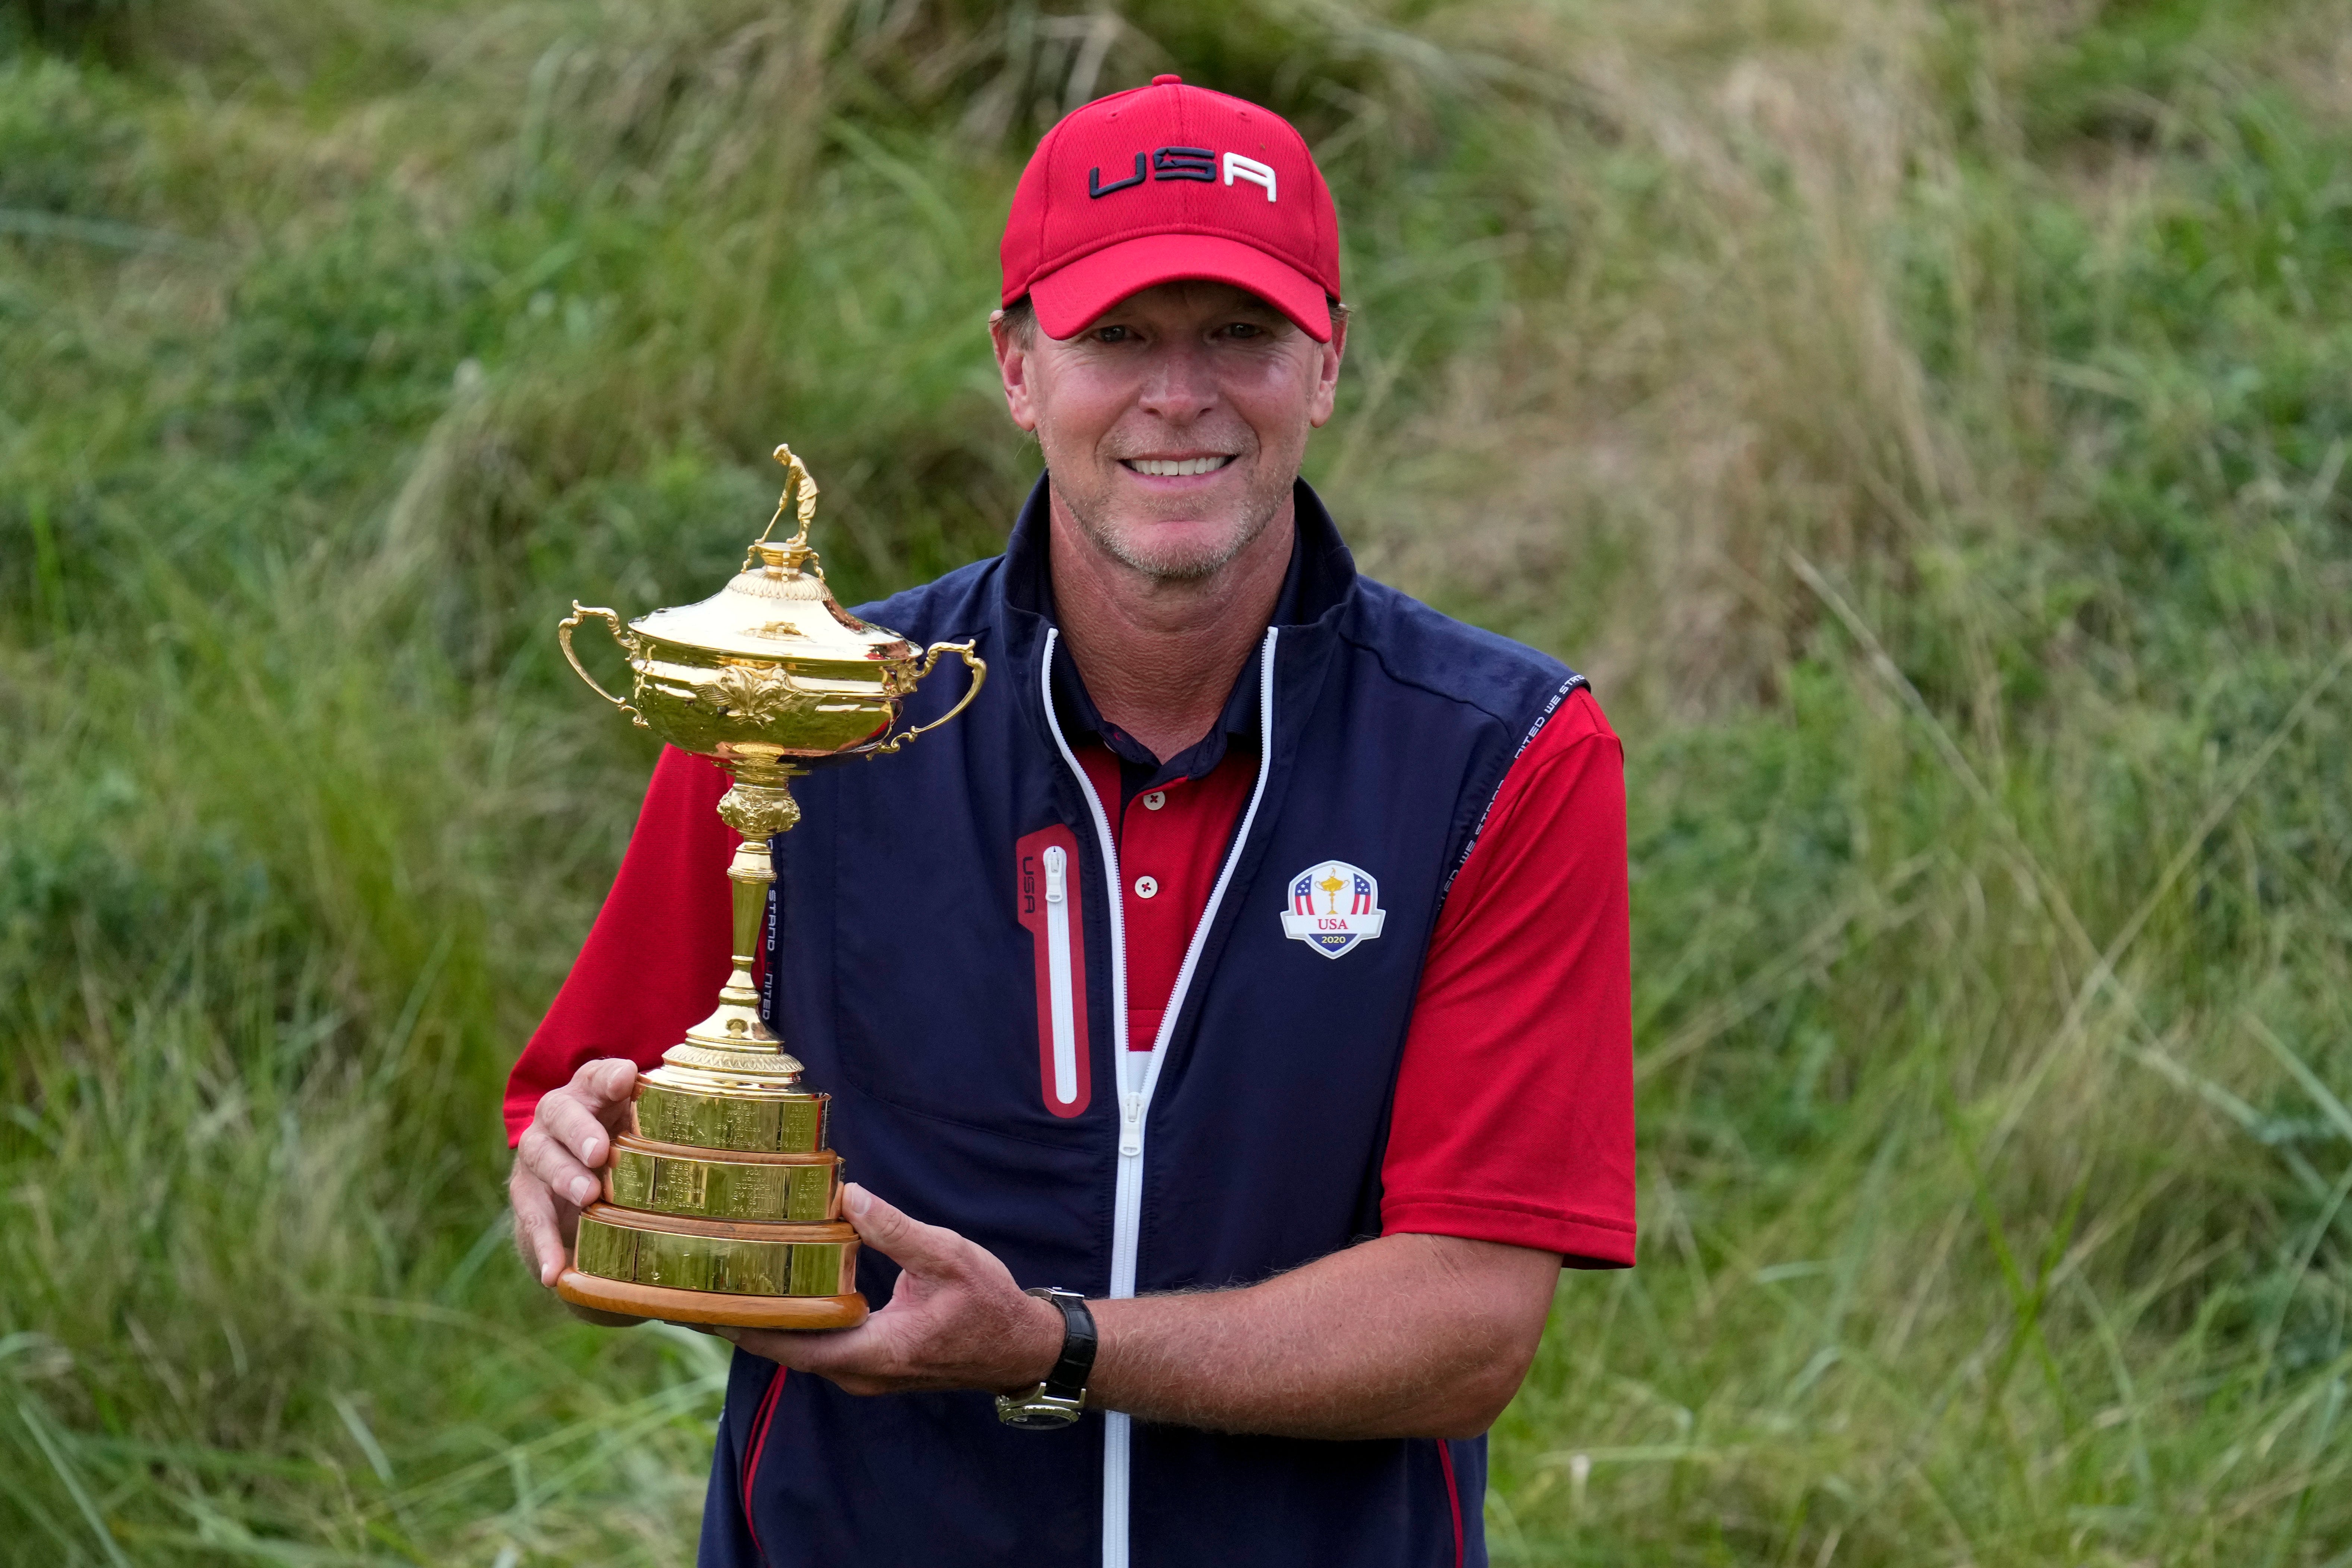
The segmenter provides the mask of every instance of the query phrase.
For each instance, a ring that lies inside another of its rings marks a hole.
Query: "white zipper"
[[[1145,1123],[1161,1064],[1205,941],[1249,837],[1267,782],[1273,757],[1273,680],[1277,629],[1270,626],[1262,644],[1260,680],[1260,767],[1249,803],[1191,941],[1138,1083],[1128,1048],[1122,887],[1116,842],[1105,807],[1061,731],[1054,704],[1050,660],[1059,631],[1047,629],[1039,675],[1049,730],[1090,808],[1105,865],[1111,941],[1114,1039],[1121,1120],[1116,1186],[1109,1298],[1133,1297],[1139,1251]],[[1125,1413],[1110,1412],[1105,1417],[1102,1568],[1129,1568],[1129,1473],[1132,1426]]]
[[[1071,939],[1066,879],[1066,854],[1060,847],[1048,847],[1044,852],[1049,1002],[1054,1078],[1053,1091],[1056,1104],[1070,1107],[1076,1099],[1076,1044],[1075,1035]]]

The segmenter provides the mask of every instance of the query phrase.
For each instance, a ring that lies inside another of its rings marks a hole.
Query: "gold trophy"
[[[751,1328],[838,1329],[864,1321],[868,1305],[854,1289],[856,1233],[840,1218],[842,1161],[829,1147],[830,1097],[803,1085],[801,1066],[762,1022],[752,980],[753,953],[774,878],[768,841],[800,819],[788,783],[817,763],[886,754],[961,713],[977,695],[987,672],[971,642],[934,644],[919,656],[898,634],[856,620],[834,600],[807,537],[818,491],[802,461],[781,445],[773,455],[788,470],[775,514],[732,581],[709,599],[623,623],[613,609],[574,606],[557,630],[566,658],[589,687],[670,744],[717,762],[733,781],[718,811],[743,838],[728,872],[733,887],[733,969],[713,1012],[640,1078],[625,1127],[614,1136],[602,1198],[583,1211],[572,1261],[556,1285],[561,1298],[601,1321],[656,1319]],[[946,652],[959,654],[971,675],[962,700],[932,724],[897,731],[902,704]],[[572,647],[572,632],[592,616],[604,618],[635,677],[629,701],[612,696],[585,670]],[[781,543],[769,539],[797,494],[797,532]]]

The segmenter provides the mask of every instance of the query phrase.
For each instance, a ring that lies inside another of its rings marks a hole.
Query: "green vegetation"
[[[1372,571],[1588,668],[1628,742],[1633,814],[1644,1266],[1567,1279],[1538,1371],[1496,1433],[1489,1533],[1506,1563],[2352,1563],[2352,36],[2335,5],[1928,5],[1922,0],[1290,0],[990,10],[974,0],[553,4],[23,0],[0,16],[0,1559],[32,1563],[688,1562],[722,1362],[694,1335],[588,1331],[541,1300],[504,1251],[496,1093],[604,891],[650,755],[560,668],[550,628],[572,596],[641,609],[706,591],[766,510],[779,437],[816,464],[835,582],[861,596],[992,550],[1035,461],[1001,417],[984,354],[997,225],[1028,142],[1066,104],[1167,68],[1275,103],[1309,130],[1340,195],[1356,325],[1347,399],[1310,461]]]

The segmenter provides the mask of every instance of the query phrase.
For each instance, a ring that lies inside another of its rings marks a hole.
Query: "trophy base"
[[[588,1320],[616,1327],[649,1320],[759,1330],[825,1330],[855,1327],[866,1321],[870,1311],[863,1295],[753,1297],[677,1289],[601,1278],[569,1268],[558,1279],[556,1293],[571,1306],[601,1315]]]

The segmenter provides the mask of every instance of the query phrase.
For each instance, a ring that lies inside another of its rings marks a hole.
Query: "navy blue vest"
[[[1106,810],[1071,759],[1052,710],[1044,481],[1018,521],[1007,552],[856,612],[919,643],[975,637],[990,671],[984,693],[961,719],[884,760],[829,767],[795,784],[804,821],[774,842],[779,875],[768,968],[771,1024],[835,1102],[833,1136],[851,1175],[921,1220],[951,1227],[1002,1258],[1018,1281],[1108,1295],[1249,1284],[1379,1234],[1380,1177],[1391,1095],[1425,951],[1449,883],[1516,753],[1580,679],[1555,661],[1360,577],[1318,499],[1298,485],[1299,622],[1271,627],[1246,675],[1261,690],[1259,775],[1165,1020],[1155,1069],[1122,1105],[1125,993]],[[1016,1561],[1044,1568],[1440,1564],[1481,1563],[1485,1439],[1330,1442],[1222,1436],[1092,1414],[1055,1433],[1006,1428],[982,1393],[852,1397],[824,1381],[736,1356],[706,1510],[701,1563],[841,1567]],[[1083,965],[1085,1108],[1056,1107],[1051,1048],[1041,1051],[1035,874],[1016,846],[1068,845]],[[1302,870],[1336,858],[1375,879],[1382,928],[1335,958],[1285,931]],[[959,694],[952,661],[913,699],[914,719],[935,717]],[[896,1268],[867,1248],[858,1283],[877,1305],[890,1294]]]

